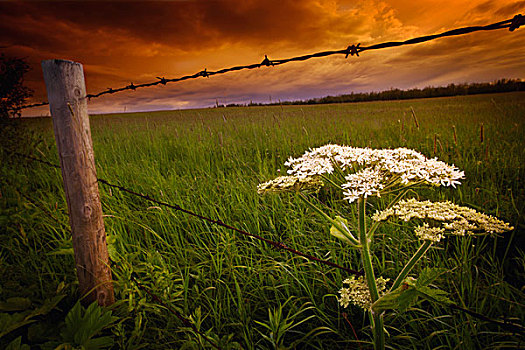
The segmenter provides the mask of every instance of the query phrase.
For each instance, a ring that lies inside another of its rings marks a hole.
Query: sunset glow
[[[70,1],[32,2],[0,1],[0,51],[10,56],[25,57],[33,69],[27,76],[26,84],[36,91],[31,103],[47,100],[40,64],[43,59],[60,58],[81,62],[84,66],[88,93],[95,93],[109,88],[155,81],[157,77],[174,78],[195,73],[204,69],[212,70],[259,62],[267,55],[271,60],[327,50],[339,50],[351,44],[369,45],[390,40],[405,40],[416,36],[432,34],[463,26],[483,25],[511,18],[525,10],[525,1],[507,0],[445,1],[435,0],[407,1],[343,0],[333,1],[309,0],[229,1],[176,1],[126,2]],[[333,56],[279,66],[232,73],[100,97],[89,102],[90,113],[154,110],[213,106],[217,100],[221,104],[303,99],[356,92],[444,85],[451,83],[485,82],[503,78],[525,78],[525,28],[511,32],[504,30],[480,32],[459,37],[441,39],[417,45],[361,53],[360,57]],[[24,115],[47,115],[48,107],[27,110]]]

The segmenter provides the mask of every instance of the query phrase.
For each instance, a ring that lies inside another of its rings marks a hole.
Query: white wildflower
[[[438,186],[456,186],[464,176],[464,172],[435,158],[429,159],[417,151],[405,148],[387,149],[381,149],[359,148],[329,144],[324,146],[312,149],[306,152],[300,158],[289,158],[285,164],[289,167],[288,173],[302,178],[311,176],[334,173],[335,168],[339,168],[343,171],[356,171],[367,169],[373,169],[377,172],[388,173],[399,176],[402,185],[421,181]],[[384,176],[384,179],[389,179],[389,176]],[[365,179],[359,182],[364,183]]]
[[[340,186],[345,190],[343,193],[345,197],[343,197],[351,203],[361,197],[376,196],[380,197],[380,191],[384,188],[385,180],[384,174],[376,169],[367,168],[355,173],[347,175],[345,179],[347,182]]]
[[[287,173],[301,178],[310,176],[319,175],[327,173],[329,174],[333,172],[334,168],[331,160],[338,154],[340,153],[343,146],[329,144],[306,152],[300,157],[295,159],[291,157],[285,162],[285,165],[291,168]]]
[[[431,220],[440,223],[444,233],[458,235],[486,233],[501,233],[514,229],[510,225],[492,216],[477,212],[476,210],[466,207],[459,206],[448,201],[442,202],[418,201],[414,199],[402,200],[391,208],[377,213],[371,217],[376,221],[384,221],[391,217],[396,217],[407,222],[412,219]]]
[[[370,309],[371,305],[371,298],[368,286],[366,281],[363,276],[358,277],[357,279],[353,276],[343,281],[343,287],[339,291],[340,297],[338,300],[342,307],[347,308],[350,303],[357,305],[364,309]],[[376,283],[379,295],[382,296],[384,293],[386,288],[386,284],[389,279],[385,279],[381,277],[376,279]]]
[[[423,226],[419,226],[415,229],[415,233],[418,238],[422,240],[426,240],[431,241],[437,243],[444,237],[445,228],[441,227],[429,227],[429,224],[425,223],[424,222]]]
[[[388,208],[382,211],[376,211],[376,213],[370,218],[375,221],[386,221],[389,217],[394,216],[395,212],[392,208]]]
[[[368,148],[342,147],[339,152],[340,153],[336,155],[332,158],[338,163],[336,163],[343,171],[351,169],[355,166],[370,166],[376,163],[380,158],[380,156],[376,150]]]

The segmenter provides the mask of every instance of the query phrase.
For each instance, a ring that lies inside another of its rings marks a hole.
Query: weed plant
[[[256,185],[286,172],[283,161],[308,149],[330,143],[377,148],[406,147],[453,164],[465,172],[466,178],[458,189],[437,188],[420,192],[423,199],[448,200],[499,217],[516,229],[498,237],[447,238],[443,245],[430,249],[413,273],[419,273],[425,266],[452,269],[440,283],[453,301],[488,317],[522,323],[525,318],[524,295],[525,188],[523,184],[525,156],[525,93],[515,93],[400,101],[310,106],[227,108],[94,116],[90,117],[98,177],[260,235],[315,256],[361,270],[360,256],[330,235],[324,221],[297,197],[258,196]],[[367,320],[359,307],[340,308],[337,293],[347,275],[343,272],[270,247],[258,241],[101,185],[100,189],[114,277],[117,302],[112,314],[119,319],[101,330],[95,337],[112,336],[115,349],[211,348],[208,343],[136,286],[130,278],[132,271],[144,285],[185,316],[223,349],[346,348],[371,348],[372,334]],[[78,299],[66,205],[59,170],[2,152],[0,167],[0,302],[17,296],[31,301],[23,307],[35,311],[56,295],[65,295],[50,312],[1,336],[0,347],[16,341],[36,347],[50,341],[60,341],[60,326]],[[485,349],[522,348],[525,336],[443,306],[422,302],[411,307],[410,313],[389,313],[385,318],[387,345],[396,349]],[[405,235],[407,227],[401,222],[377,230],[374,265],[383,276],[392,277],[418,248],[417,238]],[[31,155],[59,164],[49,118],[23,121],[43,138]],[[358,212],[334,192],[324,191],[319,200],[349,220],[356,220]],[[24,310],[0,309],[0,321]],[[377,205],[385,205],[391,198],[381,197]]]

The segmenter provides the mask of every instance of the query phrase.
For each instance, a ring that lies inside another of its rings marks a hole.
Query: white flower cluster
[[[283,164],[291,168],[288,172],[288,174],[292,174],[301,177],[305,177],[324,174],[326,173],[331,174],[334,170],[332,160],[340,153],[341,146],[335,145],[327,145],[314,149],[309,152],[308,151],[301,157],[295,159],[291,157]]]
[[[476,210],[466,207],[459,206],[448,201],[442,202],[418,201],[415,199],[407,199],[400,202],[392,207],[380,212],[376,212],[371,218],[376,221],[384,221],[391,217],[396,217],[407,222],[412,219],[429,220],[441,225],[441,229],[432,231],[430,227],[419,229],[422,236],[434,234],[433,235],[446,233],[463,236],[467,234],[492,233],[501,233],[514,229],[506,223],[492,216],[477,212]]]
[[[455,185],[460,184],[460,179],[464,178],[464,172],[459,170],[453,165],[449,165],[441,161],[436,158],[428,159],[424,156],[416,151],[404,148],[400,148],[392,150],[388,149],[377,151],[381,154],[379,164],[390,173],[399,175],[403,184],[419,181],[423,181],[438,186],[450,186],[455,187]]]
[[[380,191],[384,188],[385,180],[384,173],[375,169],[370,168],[366,168],[355,173],[345,176],[346,183],[342,184],[342,188],[345,190],[343,193],[345,197],[350,203],[356,200],[361,196],[367,197],[370,196],[376,196],[380,197]]]
[[[272,192],[295,192],[300,191],[313,192],[317,192],[324,185],[321,179],[317,177],[300,178],[296,176],[281,176],[274,179],[258,185],[257,190],[258,193],[261,194]]]
[[[435,158],[429,159],[420,153],[407,148],[387,149],[381,149],[359,148],[329,144],[324,146],[307,151],[300,158],[289,158],[284,164],[289,167],[288,174],[303,178],[325,174],[332,174],[337,166],[343,171],[350,171],[354,173],[346,177],[347,182],[342,187],[346,189],[345,196],[351,203],[361,196],[365,197],[373,195],[379,195],[385,184],[396,176],[403,185],[420,181],[439,186],[454,186],[460,183],[460,179],[464,178],[464,172]]]
[[[357,305],[364,309],[369,309],[371,306],[371,298],[368,286],[363,276],[361,276],[356,279],[355,276],[353,276],[343,281],[343,287],[339,291],[340,295],[339,302],[342,307],[347,308],[350,303]],[[386,284],[389,279],[385,279],[381,277],[376,279],[376,283],[379,295],[382,296],[386,289]]]
[[[444,238],[444,234],[445,230],[443,227],[430,227],[428,223],[424,223],[423,226],[419,226],[415,229],[415,233],[417,237],[421,240],[426,240],[431,241],[437,243],[442,239]]]

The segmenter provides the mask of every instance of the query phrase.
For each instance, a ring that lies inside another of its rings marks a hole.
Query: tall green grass
[[[525,93],[334,105],[233,108],[91,116],[91,128],[99,177],[274,240],[278,240],[293,248],[360,270],[359,257],[328,234],[328,227],[296,197],[257,196],[256,185],[287,171],[283,164],[289,156],[298,156],[308,149],[328,143],[377,148],[409,147],[464,169],[467,179],[456,189],[432,189],[419,195],[436,200],[450,200],[496,216],[512,224],[516,229],[501,237],[448,239],[438,248],[433,248],[418,268],[431,266],[453,268],[440,282],[454,302],[493,318],[503,318],[524,323],[524,237],[525,189],[523,185],[525,153]],[[274,249],[265,244],[177,212],[100,185],[111,258],[118,263],[114,267],[120,322],[110,329],[119,348],[199,348],[203,340],[160,305],[156,305],[129,278],[134,271],[141,281],[225,348],[242,349],[298,347],[316,349],[369,347],[371,335],[360,308],[340,310],[336,297],[345,273]],[[76,283],[66,207],[59,170],[11,157],[4,152],[1,159],[0,238],[0,299],[23,295],[37,303],[53,294],[61,281],[70,287],[63,308],[74,305]],[[406,314],[389,315],[387,345],[393,348],[413,349],[458,348],[509,348],[523,346],[524,337],[450,309],[422,303]],[[387,225],[377,232],[383,238],[373,248],[381,276],[394,276],[418,245],[405,226]],[[33,151],[33,155],[58,163],[50,119],[28,120],[26,127],[40,134],[42,140]],[[348,218],[353,218],[358,214],[336,193],[324,193],[320,200]],[[17,333],[0,340],[0,344],[14,337]],[[381,199],[371,204],[380,208]],[[417,117],[417,127],[410,107]]]

